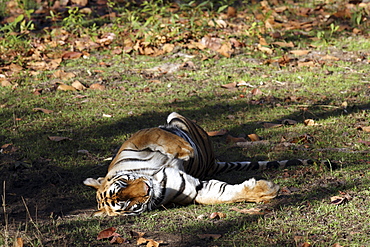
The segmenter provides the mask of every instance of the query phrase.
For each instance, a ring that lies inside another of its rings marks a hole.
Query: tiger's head
[[[98,203],[98,210],[92,214],[95,216],[102,216],[107,215],[111,216],[126,215],[138,215],[151,208],[154,195],[153,184],[152,179],[143,176],[139,176],[132,174],[117,174],[110,178],[97,178],[99,179],[87,178],[84,182],[85,185],[93,187],[98,190],[96,198]]]

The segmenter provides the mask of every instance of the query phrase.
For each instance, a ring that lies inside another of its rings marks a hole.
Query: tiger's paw
[[[280,187],[272,182],[264,180],[260,180],[256,181],[254,178],[243,182],[244,187],[243,192],[243,193],[246,199],[246,201],[253,202],[259,202],[268,201],[276,197],[279,191]]]
[[[190,159],[194,155],[194,151],[190,144],[187,142],[182,138],[175,135],[170,137],[171,138],[168,144],[170,145],[161,145],[156,147],[157,151],[159,151],[163,153],[178,159],[181,159],[186,161]]]

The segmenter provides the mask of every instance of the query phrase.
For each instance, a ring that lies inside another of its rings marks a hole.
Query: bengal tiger
[[[193,203],[202,204],[211,204],[240,202],[244,201],[251,202],[267,201],[277,196],[280,187],[271,181],[251,179],[247,180],[240,184],[233,185],[217,180],[203,180],[207,177],[232,170],[241,171],[283,167],[290,165],[305,164],[306,160],[298,160],[274,162],[216,162],[211,140],[205,131],[195,123],[173,111],[168,117],[166,125],[141,130],[137,132],[123,144],[109,166],[107,175],[98,179],[88,178],[84,181],[85,185],[94,187],[97,191],[98,210],[92,214],[98,216],[138,215],[142,213],[170,203],[185,205]]]

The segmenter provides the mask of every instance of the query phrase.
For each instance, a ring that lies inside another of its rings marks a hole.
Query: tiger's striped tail
[[[225,173],[233,171],[255,171],[271,169],[279,169],[291,166],[308,165],[313,163],[314,162],[310,160],[294,159],[294,160],[272,161],[259,161],[251,162],[247,161],[239,162],[216,162],[216,166],[214,172],[213,170],[213,174],[218,174]]]

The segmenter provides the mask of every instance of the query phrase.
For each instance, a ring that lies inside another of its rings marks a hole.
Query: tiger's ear
[[[97,179],[92,178],[88,178],[83,182],[85,185],[93,187],[98,190],[99,189],[100,189],[102,185],[102,180],[105,179],[101,177]]]

